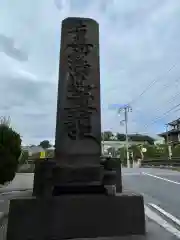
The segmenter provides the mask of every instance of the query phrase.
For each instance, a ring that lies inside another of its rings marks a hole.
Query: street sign
[[[142,152],[144,153],[148,151],[147,150],[146,148],[142,148]]]

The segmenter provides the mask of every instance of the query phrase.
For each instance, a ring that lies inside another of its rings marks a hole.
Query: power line
[[[155,84],[159,81],[160,81],[162,77],[157,77],[157,78],[152,80],[150,83],[138,96],[128,103],[128,105],[130,105],[136,102],[140,98]],[[168,73],[174,69],[177,65],[178,64],[175,64],[171,66],[172,67],[167,70],[169,71],[166,71],[163,75]],[[180,106],[180,104],[176,106],[171,109],[170,110],[163,114],[163,116],[168,114],[171,111],[173,111],[173,109],[179,106]],[[174,100],[176,96],[180,95],[180,93],[176,94],[175,97],[174,95],[172,99],[169,100],[171,101],[167,101],[169,102],[167,103],[172,102],[173,98]],[[153,121],[152,125],[153,124],[158,121],[158,120],[162,118],[163,117],[156,117],[158,118],[154,121]],[[179,77],[174,81],[179,81],[180,79],[180,77]],[[168,83],[169,84],[164,85],[164,87],[166,87],[170,84]],[[148,124],[149,125],[145,125],[145,127],[147,127],[150,125]]]
[[[180,92],[178,92],[178,93],[173,96],[173,97],[169,99],[170,100],[165,103],[166,104],[167,104],[172,102],[177,98],[175,97],[180,96]],[[167,114],[168,112],[169,114],[169,110],[163,114],[163,116]],[[143,126],[148,127],[149,127],[149,124],[146,124]],[[176,107],[172,107],[173,109],[171,110],[170,108],[170,112],[171,111],[178,106],[174,106]],[[159,118],[161,119],[161,117],[160,117],[157,116],[156,119],[159,120]],[[157,109],[155,110],[157,111],[161,109],[159,108]],[[180,110],[180,109],[179,109],[173,112],[177,112],[179,110]],[[154,124],[154,121],[151,123]],[[156,123],[156,120],[155,121]]]
[[[180,92],[177,92],[174,96],[164,103],[165,104],[171,103],[175,100],[177,96],[180,96]],[[143,127],[146,128],[150,126],[148,125],[150,125],[155,122],[153,120],[152,123],[148,124],[144,124]],[[156,111],[160,111],[161,109],[162,108],[157,108]],[[176,112],[180,110],[180,108],[175,111],[173,112]],[[154,119],[159,119],[159,116],[158,116]]]
[[[131,105],[135,102],[147,92],[152,86],[160,80],[161,80],[161,77],[159,77],[157,78],[152,80],[148,86],[135,98],[129,103]],[[164,73],[169,73],[171,70],[175,68],[177,64],[175,64],[166,72]]]
[[[173,102],[176,98],[176,97],[180,95],[180,92],[177,92],[174,96],[167,101],[166,101],[165,105],[166,104]],[[175,79],[175,82],[179,82],[180,81],[180,77],[179,77]],[[150,127],[148,126],[152,124],[150,124],[145,124],[144,126],[145,128]],[[158,121],[160,117],[157,116],[156,118]],[[163,86],[166,87],[170,84],[166,84],[166,85]],[[157,108],[156,111],[160,110],[160,108]],[[178,110],[174,111],[176,112],[180,110],[179,108]],[[151,123],[154,124],[154,121]],[[162,89],[161,90],[162,92]],[[156,123],[156,120],[155,121]]]
[[[177,96],[180,96],[180,92],[178,92],[178,93],[173,96],[173,97],[169,99],[170,100],[164,103],[166,104],[171,103],[175,100]],[[158,111],[161,109],[159,108],[157,109],[155,110]]]
[[[161,119],[165,116],[169,114],[169,113],[175,109],[180,106],[180,104],[177,104],[177,105],[173,107],[164,113],[162,113],[164,114],[160,116],[155,119],[151,124],[145,125],[145,127],[148,127],[152,125],[157,122],[157,121]],[[176,112],[179,110],[174,111]]]

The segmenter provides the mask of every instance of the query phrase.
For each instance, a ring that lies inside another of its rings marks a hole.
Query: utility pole
[[[130,164],[129,153],[129,146],[128,131],[128,112],[132,112],[132,108],[128,105],[123,106],[125,107],[119,108],[118,112],[120,115],[120,113],[123,109],[124,113],[124,120],[119,123],[125,122],[125,132],[126,138],[126,142],[125,146],[126,144],[126,149],[127,163],[127,167],[130,168]]]
[[[104,155],[104,132],[102,132],[102,155]]]
[[[169,159],[170,160],[172,156],[171,145],[169,143],[168,128],[169,125],[168,124],[164,125],[166,126],[166,139],[168,151],[168,155]]]
[[[129,146],[128,137],[128,116],[127,112],[128,114],[126,106],[124,110],[125,114],[125,127],[126,141],[126,149],[127,163],[127,167],[130,168],[129,151],[129,147],[128,144]]]

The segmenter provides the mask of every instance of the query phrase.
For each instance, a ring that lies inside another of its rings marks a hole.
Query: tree
[[[120,141],[125,141],[126,139],[126,138],[125,134],[123,134],[117,133],[116,136],[117,140]]]
[[[180,157],[180,146],[179,145],[175,145],[177,146],[172,147],[172,157]]]
[[[127,151],[125,147],[122,147],[117,150],[117,155],[120,155],[120,159],[123,166],[127,166]]]
[[[12,181],[15,176],[18,167],[19,159],[21,152],[21,139],[20,135],[16,132],[15,132],[4,120],[0,122],[0,184],[4,184],[6,182]]]
[[[106,131],[102,133],[102,140],[106,141],[110,141],[113,136],[113,133],[110,131]]]
[[[143,142],[147,142],[151,145],[155,144],[154,143],[154,139],[149,136],[145,135],[137,134],[129,134],[128,136],[131,141],[135,141],[139,142],[137,141]]]
[[[141,150],[138,145],[133,145],[129,147],[129,152],[133,154],[133,160],[137,161],[137,160],[141,158]]]
[[[148,160],[153,159],[159,158],[160,159],[166,159],[168,156],[168,152],[167,145],[163,144],[158,144],[160,145],[144,145],[141,147],[146,148],[147,151],[144,153],[143,153],[145,161],[147,158]]]
[[[48,158],[53,158],[54,156],[54,150],[52,149],[48,149],[46,152],[47,159]]]
[[[45,149],[49,148],[50,146],[51,148],[51,145],[49,141],[47,140],[43,140],[45,141],[40,142],[40,146]]]

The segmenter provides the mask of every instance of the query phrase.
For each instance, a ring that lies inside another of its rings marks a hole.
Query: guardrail
[[[171,159],[153,159],[143,160],[141,163],[141,167],[149,167],[147,166],[152,167],[150,166],[155,167],[180,167],[180,158],[177,158],[175,157]]]

